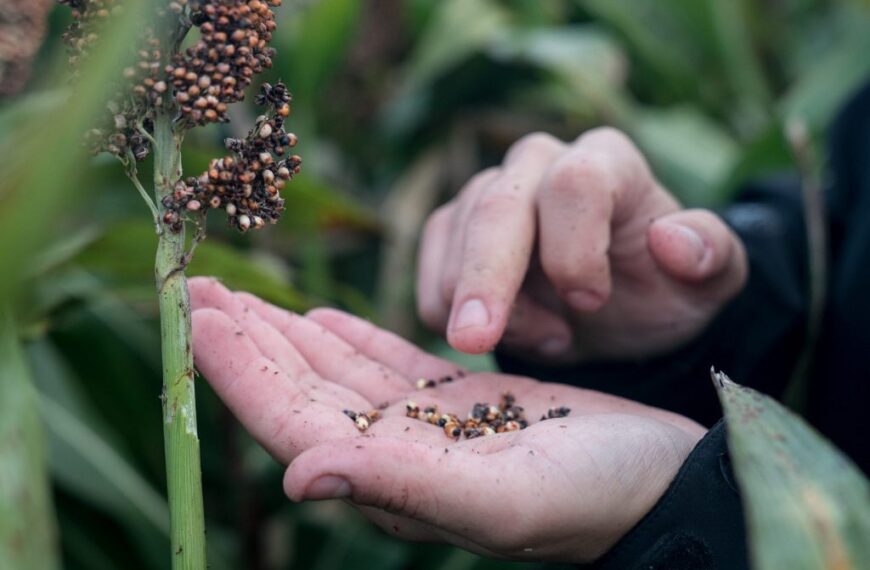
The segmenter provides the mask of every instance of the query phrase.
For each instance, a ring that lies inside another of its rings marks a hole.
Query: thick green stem
[[[199,443],[197,431],[193,363],[191,345],[191,323],[189,295],[184,270],[186,261],[184,231],[174,231],[165,224],[159,236],[155,268],[161,323],[163,374],[163,413],[167,484],[170,512],[173,569],[191,569],[202,570],[206,569],[205,538]],[[154,131],[155,191],[161,218],[164,213],[162,198],[172,193],[176,182],[181,178],[181,135],[174,131],[171,116],[164,112],[155,118]]]

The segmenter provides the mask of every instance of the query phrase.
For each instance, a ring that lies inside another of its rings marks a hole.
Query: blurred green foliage
[[[414,239],[429,210],[453,195],[474,172],[498,161],[512,141],[531,131],[545,130],[567,139],[601,123],[624,128],[648,154],[660,179],[687,204],[712,206],[726,202],[746,180],[792,167],[792,152],[784,134],[788,122],[803,122],[821,145],[827,123],[852,90],[870,75],[870,12],[862,0],[780,0],[776,2],[692,0],[286,0],[279,13],[276,66],[264,80],[284,79],[296,95],[290,125],[299,136],[305,171],[286,190],[288,212],[280,224],[242,240],[215,218],[190,272],[212,275],[294,310],[332,303],[376,320],[442,354],[450,352],[411,318]],[[57,9],[29,91],[0,105],[0,138],[4,181],[0,189],[0,292],[11,307],[39,394],[49,446],[64,565],[71,568],[168,568],[159,394],[160,372],[152,264],[155,241],[146,209],[117,164],[104,157],[83,158],[75,138],[97,109],[85,91],[69,96],[61,66],[60,33],[69,16]],[[216,568],[373,568],[474,569],[510,567],[445,547],[401,544],[370,527],[353,511],[340,504],[292,505],[281,494],[281,470],[249,439],[204,383],[198,386],[211,567]],[[211,157],[222,155],[222,138],[245,130],[256,112],[245,103],[234,110],[234,123],[191,132],[185,147],[185,172],[198,173]],[[470,366],[492,367],[490,360],[475,358]],[[111,73],[109,61],[94,73]]]

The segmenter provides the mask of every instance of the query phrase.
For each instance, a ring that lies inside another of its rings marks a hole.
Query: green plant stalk
[[[167,485],[170,513],[172,569],[206,570],[204,514],[202,491],[199,442],[197,432],[193,362],[191,344],[191,319],[189,293],[184,272],[186,260],[184,231],[174,232],[165,223],[159,236],[155,267],[161,325],[161,336],[163,371],[163,390],[162,394]],[[155,193],[161,219],[165,211],[161,198],[172,193],[176,182],[181,178],[181,144],[183,136],[173,128],[172,115],[167,110],[158,113],[154,121],[154,173]]]

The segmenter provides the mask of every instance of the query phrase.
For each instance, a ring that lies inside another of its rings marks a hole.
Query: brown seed
[[[354,420],[357,428],[361,431],[365,431],[370,427],[371,423],[369,418],[364,414],[359,414]]]
[[[457,422],[447,422],[443,427],[444,432],[447,436],[455,439],[460,437],[462,433],[462,430],[460,426]]]

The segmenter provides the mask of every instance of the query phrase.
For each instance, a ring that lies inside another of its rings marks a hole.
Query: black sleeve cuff
[[[692,451],[668,489],[653,509],[606,554],[596,564],[580,567],[586,570],[749,570],[745,528],[740,497],[732,472],[726,442],[725,424],[723,419],[714,426]]]

